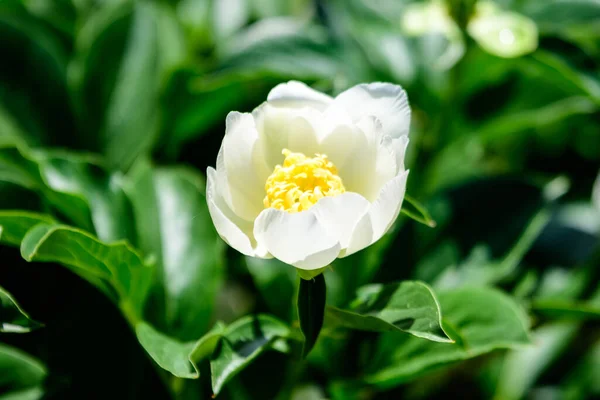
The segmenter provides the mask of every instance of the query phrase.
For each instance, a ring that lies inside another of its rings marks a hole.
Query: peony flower
[[[243,254],[263,258],[274,257],[297,268],[303,278],[307,279],[318,274],[336,258],[350,255],[374,243],[386,233],[399,214],[404,196],[408,172],[404,166],[404,157],[408,139],[410,111],[405,91],[399,86],[386,83],[361,84],[347,90],[334,98],[319,92],[299,82],[292,81],[277,86],[269,93],[267,101],[250,113],[231,112],[226,118],[226,132],[217,158],[216,169],[207,168],[207,202],[215,228],[224,241]]]

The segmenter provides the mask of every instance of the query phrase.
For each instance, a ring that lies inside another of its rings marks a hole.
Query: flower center
[[[335,196],[345,192],[345,188],[334,164],[323,154],[315,154],[315,157],[308,157],[301,153],[294,153],[285,148],[281,153],[286,156],[283,165],[277,165],[272,173],[267,179],[265,186],[266,195],[263,201],[265,208],[274,208],[286,211],[291,213],[303,211],[313,206],[319,199],[329,196]]]

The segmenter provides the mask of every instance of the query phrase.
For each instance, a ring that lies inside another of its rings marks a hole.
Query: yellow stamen
[[[320,198],[339,195],[345,192],[345,188],[334,164],[323,154],[315,154],[315,157],[308,157],[301,153],[294,153],[285,148],[281,153],[286,156],[282,166],[277,164],[272,174],[267,179],[265,186],[266,195],[263,201],[265,208],[274,208],[286,211],[291,213],[303,211],[313,206]]]

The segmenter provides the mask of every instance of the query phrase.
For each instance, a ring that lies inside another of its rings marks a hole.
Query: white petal
[[[253,221],[263,208],[264,186],[268,170],[263,161],[262,150],[258,142],[258,135],[252,115],[232,112],[227,115],[226,126],[226,132],[223,142],[221,152],[222,164],[225,170],[221,172],[221,166],[218,162],[217,169],[220,175],[226,174],[230,195],[225,197],[237,215],[249,221]]]
[[[408,135],[409,131],[411,111],[408,102],[408,98],[405,91],[399,86],[387,83],[373,83],[369,84],[361,84],[353,87],[343,92],[336,97],[333,104],[344,107],[352,117],[355,122],[366,116],[373,116],[379,119],[383,126],[383,133],[393,138]]]
[[[288,81],[290,82],[280,84],[271,90],[268,96],[267,101],[277,106],[294,107],[312,107],[323,111],[334,99],[323,93],[316,91],[305,84],[297,81]]]
[[[301,152],[309,156],[319,151],[318,138],[324,127],[321,126],[324,120],[321,113],[311,108],[283,108],[275,107],[266,102],[253,112],[266,164],[271,173],[276,164],[281,164],[284,158],[281,152],[285,147],[294,152]]]
[[[409,141],[408,136],[401,136],[400,138],[396,138],[392,139],[392,147],[396,157],[396,164],[397,172],[404,171],[405,167],[405,163],[404,163],[406,151]]]
[[[338,239],[327,231],[321,222],[317,219],[316,215],[309,210],[297,213],[290,213],[276,209],[270,208],[264,210],[255,221],[254,230],[254,235],[260,245],[276,258],[288,264],[301,269],[311,270],[325,267],[331,263],[338,255],[340,251],[340,245]]]
[[[384,184],[393,178],[397,174],[396,155],[392,146],[392,140],[387,136],[383,136],[381,123],[374,117],[365,117],[355,125],[359,128],[359,134],[354,137],[354,145],[344,163],[340,165],[336,165],[347,191],[358,193],[371,202],[375,200]]]
[[[343,256],[352,254],[366,247],[380,239],[390,228],[400,212],[405,193],[408,171],[402,171],[395,178],[391,180],[382,188],[376,201],[372,203],[369,210],[356,225],[347,249]]]
[[[241,228],[232,221],[232,219],[237,221],[238,223],[243,224],[243,221],[236,217],[218,193],[216,186],[217,184],[217,172],[211,166],[207,170],[207,182],[206,197],[209,210],[213,223],[218,233],[225,242],[240,252],[251,257],[255,255],[250,238],[243,232]]]
[[[343,250],[348,246],[351,235],[357,223],[368,210],[371,205],[368,200],[356,193],[347,192],[334,197],[326,197],[321,199],[310,209],[316,216],[331,236],[337,237]]]

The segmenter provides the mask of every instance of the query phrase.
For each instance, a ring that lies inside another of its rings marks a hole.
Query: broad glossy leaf
[[[107,173],[102,165],[94,157],[71,154],[63,152],[44,152],[38,151],[33,154],[44,181],[52,190],[79,197],[85,200],[89,208],[94,230],[100,240],[107,241],[113,241],[123,239],[133,240],[132,213],[125,195],[121,187],[121,175]]]
[[[326,315],[328,324],[337,324],[354,329],[381,332],[398,330],[415,336],[438,342],[452,342],[442,328],[441,321],[442,316],[439,304],[432,290],[425,283],[416,281],[406,281],[400,283],[384,285],[379,284],[366,286],[359,290],[358,297],[351,305],[350,311],[328,306]]]
[[[36,359],[16,348],[0,343],[0,386],[3,390],[3,394],[0,395],[0,399],[37,399],[41,398],[43,393],[41,387],[47,374],[46,368]],[[37,396],[33,395],[37,392]]]
[[[556,359],[567,347],[577,332],[579,325],[571,322],[564,321],[543,326],[532,333],[532,346],[507,353],[499,378],[498,385],[494,397],[509,400],[515,400],[524,398],[527,392],[536,382],[539,377]]]
[[[136,334],[140,343],[156,363],[162,368],[168,371],[177,377],[184,378],[198,378],[199,373],[194,364],[190,361],[189,356],[195,344],[194,342],[183,343],[175,339],[165,335],[155,329],[147,323],[143,322],[136,325]]]
[[[14,183],[37,192],[58,211],[79,227],[96,233],[100,239],[108,241],[123,239],[133,239],[129,204],[121,188],[121,175],[107,173],[96,157],[59,151],[30,150],[8,146],[0,149],[0,179]]]
[[[0,210],[0,228],[2,228],[0,239],[0,243],[9,244],[9,245],[20,246],[21,242],[29,230],[36,225],[41,224],[51,224],[55,222],[53,218],[45,214],[31,212],[19,210]]]
[[[284,352],[288,352],[288,345],[282,339],[290,337],[290,330],[288,326],[273,318],[265,315],[245,317],[233,323],[225,329],[210,361],[212,378],[212,386],[214,394],[217,395],[228,381],[250,363],[263,352],[269,349],[273,349]]]
[[[486,288],[465,287],[437,295],[444,315],[442,323],[445,331],[456,343],[438,343],[395,332],[384,333],[377,342],[375,352],[366,372],[365,382],[383,388],[388,388],[413,379],[424,374],[430,370],[449,363],[475,357],[495,349],[519,347],[530,343],[527,318],[523,310],[509,297],[496,289]]]
[[[218,323],[207,333],[196,342],[182,342],[158,331],[150,325],[145,322],[141,322],[136,325],[136,334],[140,343],[152,358],[160,367],[181,378],[194,379],[199,377],[199,372],[197,367],[197,363],[211,356],[218,342],[225,331],[225,327],[222,323]]]
[[[70,71],[71,85],[75,91],[80,110],[81,119],[87,132],[88,141],[104,153],[111,167],[127,169],[138,155],[150,150],[157,138],[160,122],[158,104],[162,81],[171,68],[183,58],[184,43],[182,33],[176,23],[173,11],[166,4],[154,3],[125,3],[107,6],[87,21],[79,32],[76,58]]]
[[[139,246],[146,254],[155,256],[157,271],[155,288],[160,299],[164,299],[165,331],[182,340],[192,340],[204,334],[208,328],[213,314],[216,295],[223,281],[223,267],[224,247],[213,227],[204,196],[204,179],[194,171],[186,168],[151,168],[146,162],[139,162],[126,179],[126,187],[127,193],[132,202],[136,219]],[[156,315],[161,316],[157,309]]]
[[[28,314],[22,309],[10,293],[9,293],[0,286],[0,332],[17,333],[29,332],[43,325],[30,318]]]
[[[28,261],[55,262],[63,264],[82,277],[106,292],[108,287],[114,290],[115,296],[107,293],[113,300],[118,301],[122,310],[133,323],[140,316],[152,277],[153,268],[145,264],[138,253],[126,243],[122,242],[107,244],[99,240],[90,234],[75,228],[59,225],[38,225],[27,233],[21,244],[21,256]]]
[[[81,196],[76,194],[66,193],[54,188],[45,180],[40,168],[40,165],[27,148],[17,148],[12,144],[0,143],[0,181],[9,182],[39,193],[46,201],[78,227],[91,231],[93,231],[89,206]]]
[[[322,327],[324,319],[326,300],[326,287],[324,275],[320,274],[309,280],[300,279],[297,302],[298,310],[298,316],[301,330],[304,336],[303,357],[305,357],[311,350],[316,342]]]

